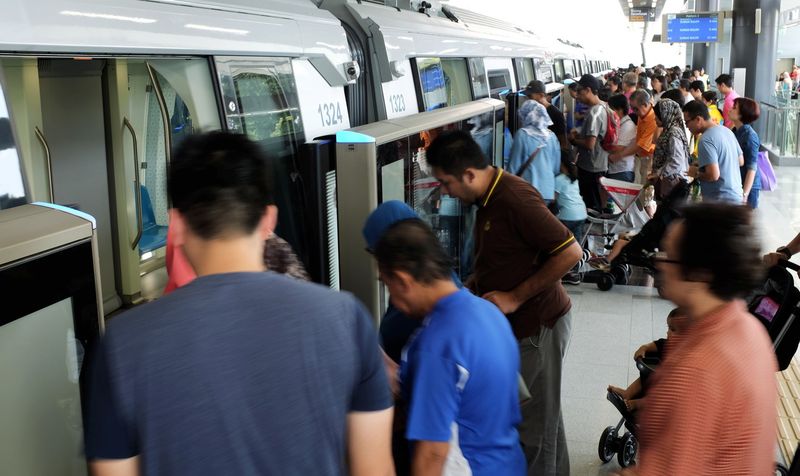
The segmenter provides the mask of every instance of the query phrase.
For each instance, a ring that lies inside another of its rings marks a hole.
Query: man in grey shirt
[[[692,101],[684,106],[683,113],[686,124],[693,135],[702,134],[698,147],[698,165],[694,165],[689,168],[688,175],[695,178],[699,181],[704,201],[721,201],[733,204],[742,204],[744,200],[740,169],[744,162],[743,152],[733,132],[726,127],[717,125],[710,117],[707,106],[699,101]]]
[[[608,128],[608,112],[605,104],[598,98],[599,82],[594,76],[588,74],[582,76],[578,83],[578,100],[589,106],[583,125],[580,131],[576,129],[570,132],[569,142],[578,148],[578,156],[577,165],[579,173],[579,182],[580,192],[587,207],[598,211],[602,209],[603,205],[601,201],[599,179],[607,172],[609,153],[603,149],[601,145]]]

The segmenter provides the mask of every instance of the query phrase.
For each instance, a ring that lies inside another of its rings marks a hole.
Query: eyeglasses
[[[666,252],[656,252],[651,255],[651,259],[652,259],[654,263],[680,264],[682,263],[682,261],[668,258]]]

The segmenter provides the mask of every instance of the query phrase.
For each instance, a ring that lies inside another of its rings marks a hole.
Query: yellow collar
[[[481,206],[484,207],[486,206],[494,191],[502,176],[504,172],[503,168],[498,168],[498,171],[494,180],[486,196],[485,197]]]

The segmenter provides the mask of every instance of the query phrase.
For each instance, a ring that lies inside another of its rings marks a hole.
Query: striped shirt
[[[775,375],[777,364],[768,335],[764,327],[746,311],[743,301],[734,301],[716,310],[697,323],[691,324],[683,334],[669,339],[667,357],[653,377],[641,421],[638,475],[642,476],[657,475],[740,475],[754,476],[774,474],[774,461],[777,432],[777,389]]]

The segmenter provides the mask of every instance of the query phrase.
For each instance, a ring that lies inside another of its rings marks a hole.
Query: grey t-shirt
[[[725,126],[714,126],[704,132],[698,144],[698,164],[701,168],[714,163],[718,163],[720,175],[718,180],[713,182],[699,181],[704,201],[722,201],[740,205],[743,201],[743,191],[738,158],[744,154],[733,132]]]
[[[132,310],[112,320],[94,358],[86,425],[86,453],[88,459],[119,459],[141,454],[141,470],[144,475],[253,474],[306,474],[338,476],[346,474],[346,415],[354,411],[379,411],[393,406],[375,331],[366,310],[352,296],[269,272],[221,274],[201,277],[157,301]]]
[[[584,137],[596,137],[595,147],[591,150],[580,148],[577,162],[577,166],[582,169],[589,172],[606,172],[608,168],[608,157],[609,153],[602,148],[601,144],[607,130],[608,113],[604,103],[593,106],[587,111],[583,124],[580,135]]]

